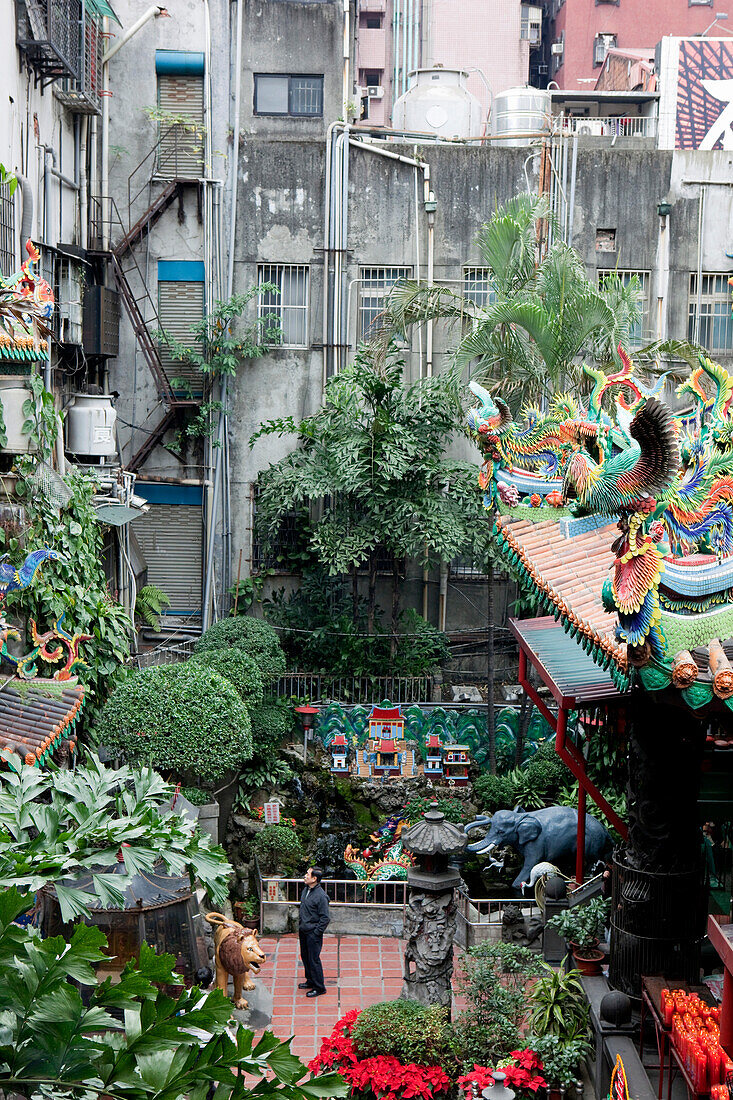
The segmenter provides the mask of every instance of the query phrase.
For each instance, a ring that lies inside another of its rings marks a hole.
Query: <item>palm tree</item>
[[[385,346],[396,333],[403,333],[416,323],[439,319],[461,324],[464,330],[452,354],[456,367],[470,366],[473,377],[490,389],[500,385],[503,396],[514,406],[526,401],[540,401],[569,386],[580,384],[580,364],[584,353],[606,366],[617,359],[617,345],[628,347],[642,317],[640,282],[634,278],[626,285],[612,273],[598,287],[589,281],[580,254],[560,241],[552,245],[541,259],[537,256],[540,227],[551,218],[546,197],[522,193],[501,206],[481,229],[476,240],[491,286],[491,300],[485,308],[448,288],[403,281],[396,284],[390,295],[377,341]],[[665,341],[634,350],[635,360],[653,366],[663,354],[695,363],[697,350],[685,342]]]

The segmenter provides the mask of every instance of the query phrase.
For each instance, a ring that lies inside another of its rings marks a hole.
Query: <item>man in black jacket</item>
[[[301,958],[305,969],[305,981],[300,983],[298,988],[308,990],[306,996],[310,998],[320,996],[326,992],[320,955],[323,941],[323,934],[330,921],[328,897],[321,884],[323,870],[318,867],[309,867],[304,877],[305,887],[301,897],[299,913],[299,934]]]

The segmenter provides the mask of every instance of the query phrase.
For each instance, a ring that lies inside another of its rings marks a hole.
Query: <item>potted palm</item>
[[[600,898],[595,898],[583,906],[572,907],[550,919],[547,925],[559,933],[569,944],[575,964],[582,974],[589,976],[600,973],[601,963],[605,954],[598,949],[599,934],[608,916],[610,901]]]

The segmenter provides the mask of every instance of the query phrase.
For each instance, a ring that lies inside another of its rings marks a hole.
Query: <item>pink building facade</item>
[[[607,50],[611,48],[653,48],[665,36],[691,36],[703,33],[715,21],[715,10],[711,3],[692,0],[560,0],[551,0],[551,76],[561,88],[574,91],[593,88],[603,66]],[[717,32],[727,29],[721,25]]]
[[[469,70],[468,88],[478,98],[488,116],[492,98],[501,91],[528,83],[530,71],[530,51],[540,46],[542,4],[521,3],[517,0],[358,0],[356,59],[356,81],[361,90],[362,121],[372,126],[390,125],[392,103],[407,89],[409,73],[415,69],[436,67]]]

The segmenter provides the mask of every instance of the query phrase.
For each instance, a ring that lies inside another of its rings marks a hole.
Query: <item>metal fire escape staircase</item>
[[[110,199],[110,238],[117,235],[117,242],[112,248],[109,257],[115,284],[129,319],[138,347],[155,380],[159,398],[164,408],[163,415],[147,435],[145,440],[126,465],[133,472],[139,470],[169,429],[175,424],[180,410],[199,407],[200,400],[175,393],[159,353],[159,344],[150,331],[151,320],[155,330],[161,328],[157,307],[147,288],[145,276],[135,255],[135,248],[148,240],[152,227],[177,199],[181,203],[184,187],[199,183],[195,179],[177,177],[167,180],[157,179],[152,173],[143,186],[133,195],[135,177],[151,158],[157,158],[161,144],[171,138],[166,133],[128,178],[128,225],[132,220],[132,209],[145,189],[150,194],[155,186],[163,185],[134,223],[126,231],[115,202]],[[133,289],[133,285],[144,288],[139,296]]]

